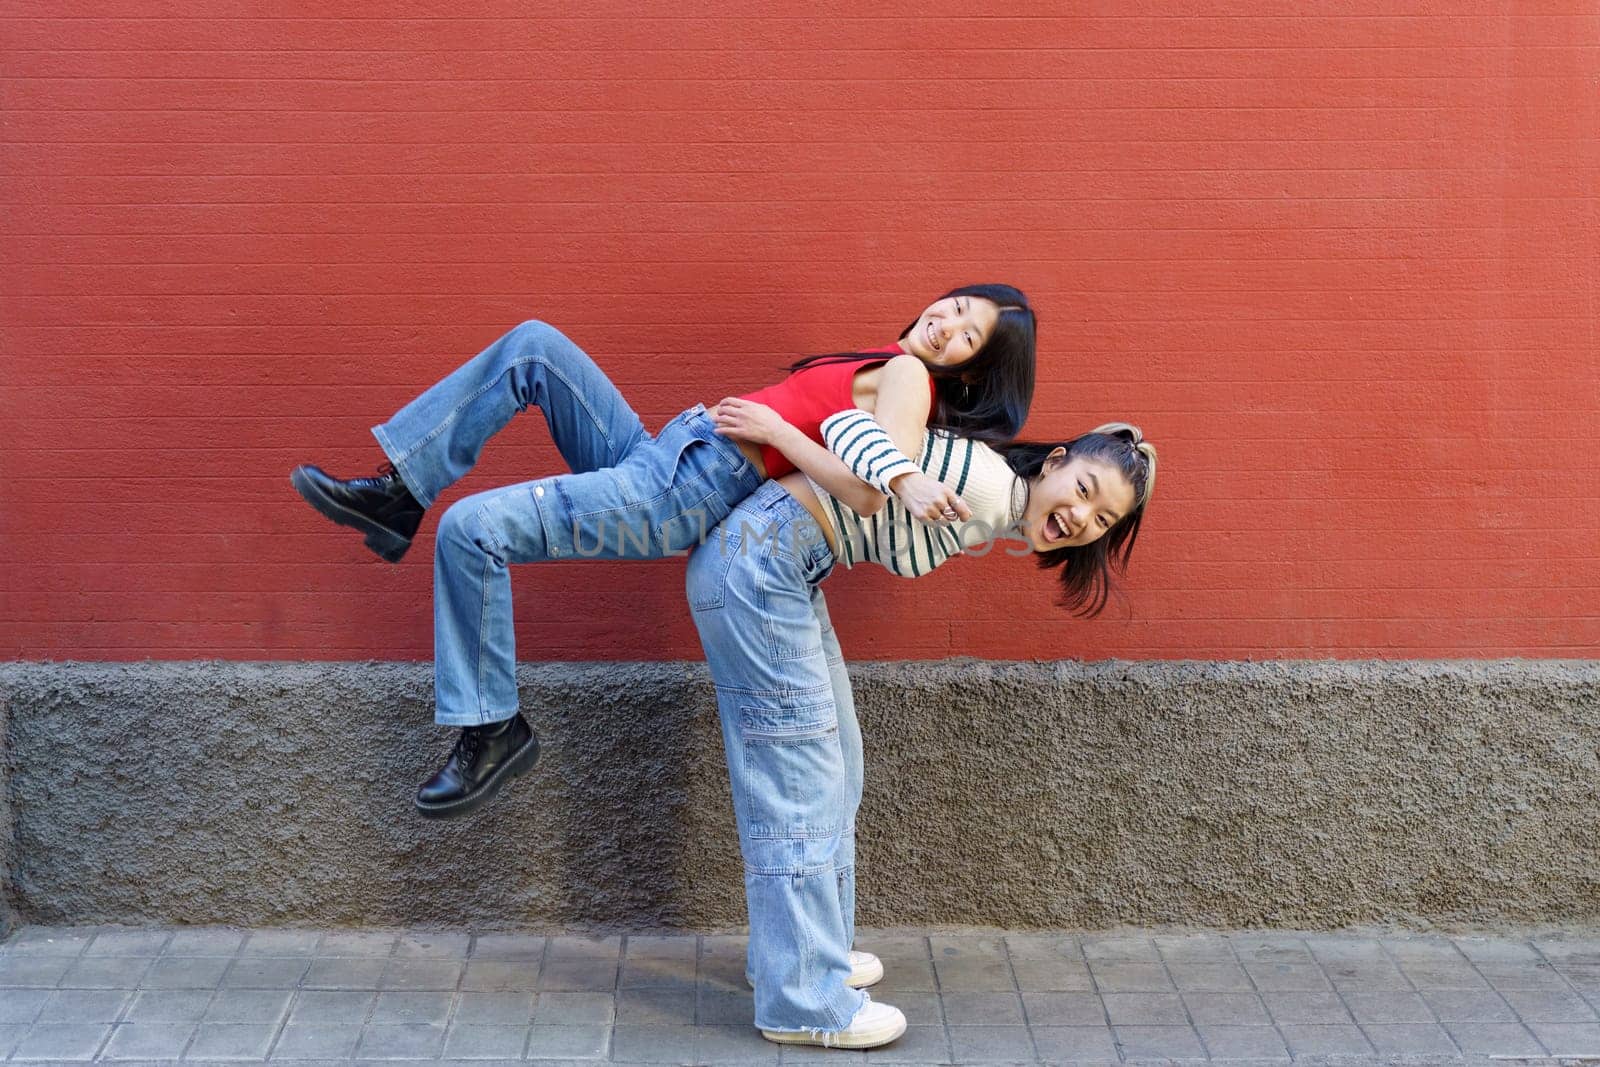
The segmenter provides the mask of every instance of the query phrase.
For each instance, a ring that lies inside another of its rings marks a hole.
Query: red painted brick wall
[[[382,460],[366,428],[509,326],[531,316],[555,322],[599,357],[652,427],[689,404],[770,382],[796,354],[884,342],[942,288],[975,279],[1022,285],[1042,309],[1040,385],[1031,435],[1066,435],[1113,416],[1142,423],[1166,463],[1124,602],[1097,622],[1073,622],[1051,607],[1049,583],[1016,559],[963,560],[916,584],[840,569],[826,587],[853,657],[1594,656],[1600,643],[1599,331],[1600,11],[1585,3],[1080,3],[1050,17],[987,18],[952,0],[806,5],[759,3],[670,4],[401,0],[376,19],[312,0],[216,0],[205,19],[175,1],[12,2],[0,23],[4,212],[0,219],[4,596],[0,655],[16,658],[425,658],[431,655],[431,529],[401,567],[383,565],[299,503],[285,476],[301,460],[353,475]],[[516,576],[522,658],[674,658],[697,655],[676,563],[523,566]],[[449,497],[551,472],[558,460],[535,416],[511,426]]]

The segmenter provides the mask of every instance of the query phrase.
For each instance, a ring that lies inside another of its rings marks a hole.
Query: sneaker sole
[[[905,1032],[907,1024],[903,1014],[895,1023],[877,1030],[847,1035],[843,1032],[826,1033],[826,1044],[822,1036],[813,1036],[810,1031],[761,1031],[763,1038],[776,1043],[804,1044],[833,1049],[857,1049],[878,1047],[896,1040]]]
[[[340,504],[323,492],[305,471],[305,467],[296,467],[291,474],[291,484],[300,496],[319,513],[337,524],[356,529],[365,535],[365,545],[382,559],[392,563],[398,562],[410,547],[411,541],[392,530]]]
[[[419,800],[414,802],[417,811],[425,818],[448,819],[466,815],[490,800],[508,780],[522,776],[536,764],[539,753],[538,737],[535,733],[512,757],[476,790],[454,801],[434,804],[426,804]]]

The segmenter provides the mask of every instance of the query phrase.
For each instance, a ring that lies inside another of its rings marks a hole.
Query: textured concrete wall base
[[[1600,918],[1600,662],[1010,663],[947,661],[858,665],[852,668],[868,751],[867,794],[860,822],[860,918],[863,924],[1086,928],[1172,924],[1333,928],[1378,922],[1445,927],[1508,922],[1585,922]],[[411,812],[411,793],[446,753],[454,732],[431,726],[431,671],[425,663],[0,664],[14,837],[9,885],[19,920],[39,922],[727,926],[743,921],[742,883],[711,688],[699,663],[525,665],[519,675],[523,701],[547,744],[539,769],[462,822],[425,822]]]
[[[10,785],[11,753],[8,744],[8,723],[12,702],[9,686],[10,678],[0,673],[0,940],[11,932],[15,922],[11,901],[12,891],[10,874],[14,868],[13,822],[12,824]]]

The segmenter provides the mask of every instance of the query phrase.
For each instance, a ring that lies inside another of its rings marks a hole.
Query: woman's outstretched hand
[[[720,401],[710,413],[717,431],[724,436],[760,445],[775,445],[777,438],[790,426],[773,408],[760,403],[737,397],[728,397]]]
[[[925,473],[913,472],[894,479],[891,487],[909,515],[918,520],[933,523],[949,523],[971,519],[971,510],[964,500],[945,484]]]

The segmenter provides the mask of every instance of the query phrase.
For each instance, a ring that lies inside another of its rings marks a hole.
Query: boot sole
[[[410,547],[411,540],[357,512],[343,506],[323,492],[302,467],[296,467],[291,474],[291,484],[302,498],[319,513],[337,524],[356,529],[365,535],[365,545],[381,558],[390,563],[397,563]]]
[[[902,1036],[906,1029],[907,1024],[903,1015],[896,1022],[873,1031],[847,1035],[844,1031],[826,1033],[826,1044],[822,1036],[813,1036],[810,1031],[761,1031],[763,1037],[771,1042],[801,1044],[836,1049],[857,1049],[878,1047],[888,1044]]]
[[[490,800],[510,779],[522,776],[536,764],[539,753],[539,738],[534,734],[510,759],[474,791],[454,801],[427,804],[419,800],[414,802],[417,811],[425,818],[442,819],[456,818],[468,814]]]

